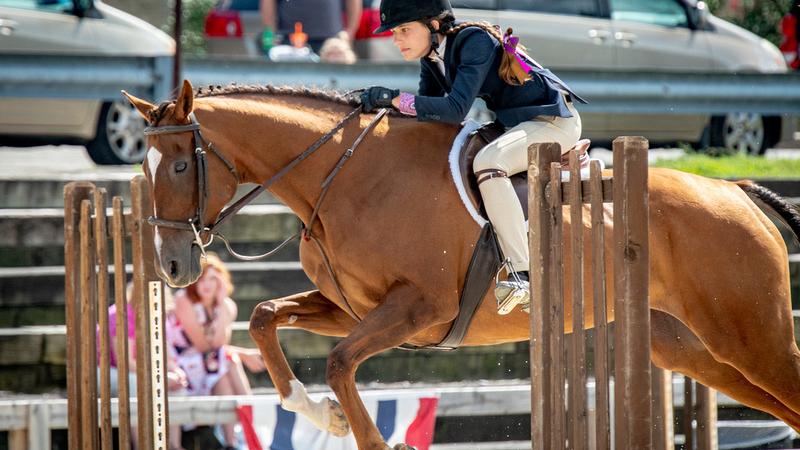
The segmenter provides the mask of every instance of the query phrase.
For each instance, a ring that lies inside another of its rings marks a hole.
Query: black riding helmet
[[[449,0],[382,0],[380,7],[380,18],[381,22],[380,27],[375,30],[375,33],[382,33],[405,23],[436,17],[443,13],[448,12],[452,14],[452,8]]]

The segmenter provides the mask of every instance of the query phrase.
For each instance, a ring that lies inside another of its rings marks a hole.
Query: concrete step
[[[52,265],[44,266],[0,267],[0,327],[57,324],[64,324],[64,281],[63,266],[57,264],[63,264],[63,250],[60,246],[52,249],[52,258],[58,262]],[[268,261],[245,263],[234,260],[220,244],[215,244],[212,249],[225,259],[232,271],[236,291],[234,297],[239,305],[239,320],[247,320],[253,307],[261,301],[313,289],[313,286],[302,271],[298,260],[297,241]],[[800,309],[800,254],[792,254],[790,258],[790,269],[791,291],[795,309]],[[257,254],[274,247],[277,242],[236,244],[237,250],[247,254]]]
[[[39,267],[46,266],[64,266],[64,248],[62,243],[57,245],[40,246],[0,247],[0,274],[4,268]],[[260,242],[235,242],[231,243],[236,252],[246,255],[255,255],[262,254],[277,247],[281,242],[264,241]],[[270,258],[269,261],[298,261],[299,242],[295,240],[286,244],[283,248]],[[221,241],[216,239],[209,248],[209,251],[215,252],[223,261],[239,261],[229,253]],[[126,247],[126,260],[131,261],[129,243]]]
[[[0,253],[16,249],[13,253],[20,258],[20,264],[16,264],[7,256],[1,266],[25,265],[24,251],[32,251],[56,247],[63,247],[64,242],[63,219],[63,208],[38,208],[36,209],[0,209]],[[297,232],[300,227],[300,222],[288,207],[278,204],[247,205],[228,222],[221,227],[220,231],[233,243],[278,242]],[[52,250],[44,250],[44,255],[53,255]]]
[[[422,382],[437,382],[516,379],[529,379],[529,350],[527,341],[493,346],[470,347],[448,352],[389,350],[366,361],[359,369],[356,378],[359,383]],[[0,329],[0,389],[18,392],[41,392],[65,387],[65,369],[66,347],[65,327],[61,325]],[[319,336],[300,330],[279,330],[281,345],[294,372],[306,384],[325,384],[326,357],[339,339]],[[236,322],[231,343],[247,347],[255,347],[248,333],[248,322]],[[253,387],[269,387],[271,383],[265,373],[250,375]],[[800,312],[794,312],[795,338],[800,330]],[[587,357],[591,367],[592,355],[590,350]]]
[[[141,168],[131,168],[127,170],[120,170],[112,172],[94,173],[70,173],[56,174],[52,173],[36,174],[23,173],[16,176],[4,175],[0,181],[0,208],[58,208],[63,207],[63,187],[71,181],[83,180],[92,182],[108,191],[109,197],[120,194],[125,200],[126,204],[130,205],[130,179],[141,173]],[[796,180],[770,179],[760,179],[758,183],[778,193],[784,197],[800,198],[800,182]],[[253,204],[270,204],[279,203],[270,193],[263,193],[254,200]],[[247,184],[239,187],[237,197],[250,190],[257,185]]]
[[[0,366],[15,364],[24,364],[38,362],[60,364],[66,363],[66,327],[62,325],[51,325],[47,326],[30,326],[14,328],[0,328]],[[313,334],[304,330],[282,329],[278,331],[284,353],[290,358],[326,358],[330,352],[341,339]],[[256,347],[249,334],[249,321],[238,321],[233,323],[233,332],[230,344],[250,348]],[[515,351],[516,344],[510,343],[490,346],[466,347],[458,351],[468,353],[501,353]],[[419,354],[448,354],[448,351],[426,351],[419,352]],[[415,352],[397,349],[398,354],[414,354]]]
[[[140,172],[132,171],[128,172],[93,174],[89,173],[75,174],[47,174],[39,176],[23,174],[15,178],[3,177],[0,181],[0,208],[63,208],[63,190],[65,185],[72,181],[80,180],[93,182],[99,187],[106,189],[110,198],[117,195],[122,196],[126,205],[130,205],[130,180]],[[279,203],[270,193],[263,193],[253,200],[253,204],[273,204]],[[237,197],[249,191],[257,185],[247,184],[239,187]]]
[[[64,283],[63,266],[44,267],[0,268],[0,327],[65,324]],[[313,289],[315,289],[302,270],[298,261],[277,261],[263,262],[228,262],[236,289],[233,297],[239,307],[238,320],[248,320],[253,309],[259,302]],[[800,309],[800,254],[790,256],[791,291],[795,309]]]
[[[362,365],[357,375],[357,381],[364,383],[374,382],[461,381],[467,380],[528,378],[529,374],[527,362],[529,353],[527,342],[465,348],[450,352],[390,350],[372,358]],[[18,392],[38,392],[65,387],[66,345],[65,327],[61,325],[0,329],[0,391],[6,390]],[[304,383],[324,385],[327,355],[340,339],[315,335],[301,330],[279,330],[281,345],[294,372]],[[236,322],[231,344],[247,347],[256,347],[249,335],[247,322]],[[266,373],[250,374],[252,387],[270,387],[271,383]]]
[[[0,327],[39,325],[65,324],[64,273],[63,266],[0,269]],[[313,289],[315,288],[301,269],[299,262],[294,261],[271,261],[269,262],[250,262],[228,263],[236,290],[233,296],[238,306],[238,320],[249,320],[252,310],[259,302]]]

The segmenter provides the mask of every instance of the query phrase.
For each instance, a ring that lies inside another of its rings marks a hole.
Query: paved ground
[[[45,177],[57,174],[93,174],[97,175],[118,174],[128,174],[141,170],[136,166],[97,166],[89,157],[83,146],[42,146],[21,148],[11,147],[0,147],[0,176],[5,178],[24,177]]]
[[[0,147],[0,177],[7,178],[21,177],[20,178],[60,176],[75,174],[94,176],[128,176],[141,170],[138,166],[98,166],[93,163],[82,146],[42,146],[25,148]],[[766,155],[769,158],[787,158],[800,159],[800,148],[796,149],[777,149],[769,150]],[[678,149],[668,149],[658,148],[650,150],[650,159],[676,158],[681,156],[682,151]],[[592,152],[593,157],[604,160],[608,165],[611,161],[611,150],[596,147]]]

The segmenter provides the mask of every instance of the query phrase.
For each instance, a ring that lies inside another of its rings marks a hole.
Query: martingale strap
[[[336,165],[322,183],[322,190],[311,216],[308,224],[304,232],[305,237],[309,236],[314,223],[322,203],[330,187],[333,180],[358,147],[365,137],[388,112],[388,109],[381,109],[375,116],[370,123],[361,133],[354,142],[352,146],[346,150],[339,160]]]
[[[254,198],[266,190],[290,171],[298,164],[307,158],[328,141],[353,118],[358,116],[361,111],[361,107],[357,107],[349,113],[332,129],[304,151],[272,177],[245,195],[236,202],[221,212],[218,219],[210,229],[213,230],[223,223],[247,204],[251,202]],[[371,129],[378,122],[374,118],[368,129]]]

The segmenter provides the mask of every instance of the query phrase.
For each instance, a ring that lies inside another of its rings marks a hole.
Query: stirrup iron
[[[497,311],[499,315],[508,315],[518,305],[523,305],[523,311],[529,311],[529,283],[520,279],[509,260],[511,259],[506,259],[496,273],[495,280],[495,295],[497,302]],[[507,268],[509,275],[512,279],[501,281],[499,279],[500,274],[504,268]]]

